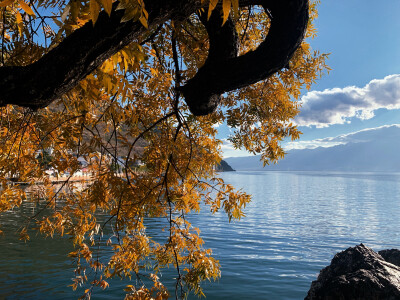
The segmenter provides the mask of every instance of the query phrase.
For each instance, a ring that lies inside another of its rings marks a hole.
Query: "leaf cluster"
[[[298,99],[302,90],[309,87],[328,68],[325,63],[326,55],[312,50],[306,40],[299,48],[287,67],[265,81],[223,95],[222,105],[213,114],[196,118],[191,114],[178,91],[179,86],[194,75],[207,58],[208,36],[197,14],[185,20],[165,23],[156,28],[149,28],[145,35],[106,60],[103,65],[79,83],[77,87],[48,107],[35,111],[10,105],[0,109],[0,209],[3,215],[26,202],[36,202],[39,208],[18,231],[22,240],[29,240],[29,228],[34,227],[46,236],[63,235],[70,237],[77,249],[69,254],[76,267],[72,288],[84,287],[83,297],[88,299],[96,288],[107,289],[111,277],[134,278],[136,283],[126,287],[126,299],[167,299],[171,294],[159,279],[162,268],[175,267],[176,273],[175,298],[181,298],[191,292],[202,295],[202,281],[217,279],[220,275],[219,263],[205,246],[199,230],[191,225],[185,216],[206,207],[213,213],[224,210],[229,220],[242,218],[250,196],[226,183],[216,174],[214,166],[222,159],[221,142],[217,137],[217,125],[224,123],[233,130],[229,139],[234,146],[262,156],[264,163],[275,162],[285,154],[280,144],[286,138],[297,139],[300,133],[292,120],[299,111]],[[142,0],[124,0],[117,3],[110,0],[67,1],[61,0],[34,0],[27,3],[23,1],[3,0],[0,5],[1,66],[26,65],[37,60],[75,30],[88,22],[95,23],[102,8],[110,15],[113,5],[124,10],[124,21],[135,19],[146,28],[148,15]],[[239,52],[245,53],[255,48],[263,39],[270,25],[269,15],[258,8],[239,8],[238,0],[223,0],[221,10],[224,21],[233,14],[240,39]],[[147,234],[152,221],[157,220],[163,229],[162,240],[156,240]],[[209,12],[219,6],[219,0],[202,1]],[[311,22],[306,36],[315,36],[315,30]],[[312,19],[317,16],[314,3],[310,8]],[[111,257],[101,254],[111,250]]]

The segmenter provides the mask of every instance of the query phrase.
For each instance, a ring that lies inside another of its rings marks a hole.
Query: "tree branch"
[[[240,0],[240,6],[262,4],[265,10],[269,10],[273,17],[268,35],[257,49],[239,57],[236,57],[234,45],[237,39],[230,20],[226,24],[230,29],[217,29],[214,23],[207,27],[210,38],[210,53],[205,65],[199,69],[198,73],[180,89],[194,115],[204,115],[212,112],[218,104],[222,93],[246,86],[266,78],[286,66],[291,57],[302,41],[308,20],[308,0]],[[107,59],[134,40],[140,40],[146,29],[138,22],[129,21],[120,23],[124,12],[115,10],[117,3],[115,3],[110,18],[104,11],[100,13],[95,26],[90,22],[67,37],[55,48],[31,65],[25,66],[5,66],[0,68],[0,107],[11,104],[37,109],[46,106],[73,88],[84,78],[98,67]],[[169,20],[182,20],[195,13],[201,4],[199,0],[146,0],[146,9],[149,13],[148,23],[151,29]],[[226,41],[230,45],[225,44],[226,50],[222,41]]]
[[[98,67],[108,58],[145,33],[146,29],[137,21],[120,22],[125,11],[115,9],[118,3],[114,3],[110,18],[105,11],[101,12],[95,25],[89,22],[64,39],[56,48],[50,51],[33,64],[26,66],[10,66],[0,67],[0,107],[9,104],[14,104],[35,109],[47,106],[53,101],[76,86],[79,82]],[[152,28],[170,19],[188,17],[199,7],[196,0],[171,0],[167,1],[161,0],[146,1],[146,8],[149,13],[148,24]]]
[[[218,55],[218,59],[209,57],[203,66],[199,69],[198,73],[183,86],[181,90],[189,107],[193,114],[198,115],[206,115],[212,112],[216,108],[220,101],[220,95],[225,92],[231,91],[257,82],[261,80],[265,79],[286,66],[296,50],[300,45],[303,39],[308,21],[308,0],[290,0],[268,1],[263,1],[263,8],[267,11],[268,9],[272,16],[270,29],[266,38],[257,49],[238,57],[234,57],[227,55],[224,57],[223,51]],[[210,49],[214,46],[215,41],[229,37],[230,32],[221,30],[217,35],[212,38],[212,32],[208,32],[210,37]],[[217,45],[217,48],[222,47],[222,45]],[[213,54],[210,50],[210,55]]]

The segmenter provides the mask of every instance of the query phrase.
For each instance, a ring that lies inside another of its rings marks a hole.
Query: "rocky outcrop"
[[[400,299],[400,267],[392,263],[399,263],[400,254],[400,250],[382,250],[383,256],[362,244],[349,248],[335,255],[329,266],[321,270],[317,280],[312,282],[311,287],[305,300],[391,300]]]
[[[215,170],[219,172],[222,172],[235,171],[226,161],[222,160],[221,160],[220,164],[216,165]]]
[[[396,249],[388,249],[386,250],[382,250],[378,252],[385,260],[386,261],[391,263],[400,267],[400,250]]]

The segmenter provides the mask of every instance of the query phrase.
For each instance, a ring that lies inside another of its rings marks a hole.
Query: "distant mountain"
[[[394,125],[364,130],[354,133],[341,136],[334,138],[329,138],[329,140],[337,140],[346,144],[326,148],[320,147],[313,149],[291,150],[286,154],[284,159],[278,162],[278,164],[270,165],[263,168],[260,156],[236,157],[225,159],[235,170],[262,170],[298,171],[302,170],[307,171],[367,171],[400,172],[400,126]]]

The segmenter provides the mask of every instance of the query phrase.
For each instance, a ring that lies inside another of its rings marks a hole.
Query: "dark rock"
[[[236,171],[226,162],[227,161],[221,160],[220,164],[216,165],[216,171],[223,172],[232,171]]]
[[[335,255],[329,266],[321,270],[317,280],[312,282],[311,287],[305,300],[389,300],[400,299],[400,267],[388,262],[379,254],[362,244],[349,248]]]
[[[382,250],[378,252],[385,260],[386,261],[391,263],[395,265],[400,267],[400,250],[396,249],[389,249],[385,250]]]

